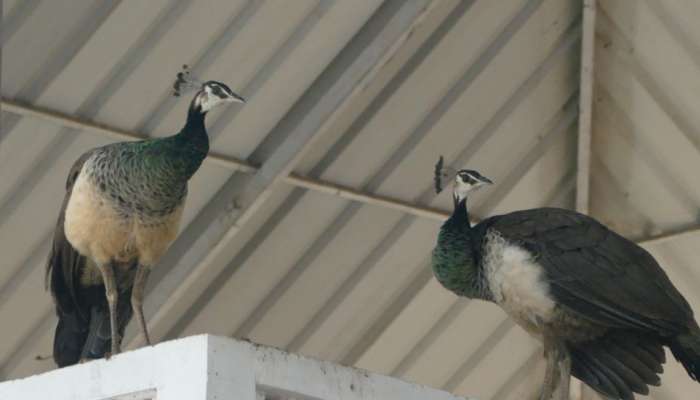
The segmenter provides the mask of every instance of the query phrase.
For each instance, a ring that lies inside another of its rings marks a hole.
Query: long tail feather
[[[603,395],[613,399],[634,400],[634,393],[649,394],[649,385],[658,386],[661,378],[656,374],[663,370],[660,363],[664,361],[662,344],[650,338],[641,336],[636,332],[615,331],[595,340],[582,343],[569,344],[569,349],[572,359],[572,374]]]
[[[670,349],[674,356],[685,368],[691,378],[697,381],[700,381],[700,328],[696,326],[691,331],[690,333],[680,335],[673,339],[669,344]]]

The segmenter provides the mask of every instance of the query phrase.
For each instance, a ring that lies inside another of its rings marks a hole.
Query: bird
[[[215,107],[234,102],[246,103],[244,98],[232,91],[226,84],[216,81],[201,82],[189,76],[189,68],[184,66],[174,85],[174,96],[180,96],[186,89],[197,89],[188,108],[186,121],[182,129],[172,136],[111,144],[89,150],[80,156],[70,169],[66,183],[66,191],[55,229],[46,267],[46,285],[50,290],[58,317],[53,346],[53,359],[59,367],[118,354],[125,328],[134,313],[147,346],[151,344],[142,309],[145,286],[151,270],[176,237],[186,198],[188,181],[199,168],[209,150],[209,141],[205,123],[206,114]]]
[[[444,160],[441,156],[435,168],[435,191],[441,193],[444,182],[453,182],[453,212],[440,228],[431,259],[434,276],[442,286],[459,296],[496,303],[522,328],[542,342],[546,361],[545,377],[540,399],[568,398],[569,373],[609,399],[634,400],[634,393],[649,394],[649,385],[658,386],[665,361],[664,347],[668,347],[694,381],[700,379],[700,329],[690,306],[651,254],[637,244],[613,231],[592,217],[572,210],[559,208],[534,208],[489,217],[476,224],[471,223],[466,200],[470,195],[494,182],[477,171],[466,169],[456,170],[443,166]]]

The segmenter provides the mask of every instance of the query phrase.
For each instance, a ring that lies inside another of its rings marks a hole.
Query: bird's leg
[[[113,262],[108,262],[110,263],[100,264],[99,267],[105,288],[106,296],[109,308],[111,329],[111,355],[117,355],[120,351],[120,345],[121,339],[119,333],[117,322],[117,311],[118,293],[115,279]]]
[[[545,335],[544,342],[544,355],[546,363],[545,373],[542,391],[540,396],[540,400],[551,400],[554,390],[554,376],[555,372],[556,364],[551,357],[552,350],[551,349],[551,343],[548,337]]]
[[[556,387],[554,394],[554,399],[561,400],[568,400],[570,395],[571,365],[571,359],[565,346],[560,341],[557,347],[557,355],[555,361],[559,379],[557,383],[555,381]]]
[[[131,302],[132,308],[137,318],[140,328],[145,340],[146,345],[150,346],[151,342],[143,312],[143,301],[145,288],[150,272],[150,267],[143,265],[138,265],[133,287],[132,291]]]
[[[570,360],[568,352],[563,343],[549,335],[545,335],[544,340],[544,353],[546,361],[546,366],[544,382],[542,393],[540,397],[541,400],[569,400]]]

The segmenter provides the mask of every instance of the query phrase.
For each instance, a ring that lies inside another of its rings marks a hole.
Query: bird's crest
[[[203,82],[191,76],[191,72],[189,66],[185,64],[182,68],[182,71],[178,72],[176,79],[173,85],[173,95],[178,98],[181,94],[190,90],[202,88]]]
[[[435,166],[434,173],[434,179],[435,191],[439,194],[442,190],[443,189],[441,179],[442,170],[444,162],[444,159],[442,155],[441,155],[438,161]]]
[[[444,182],[451,180],[455,176],[457,171],[453,168],[444,166],[444,157],[441,155],[438,161],[435,166],[434,171],[434,184],[436,193],[439,194],[444,188]]]

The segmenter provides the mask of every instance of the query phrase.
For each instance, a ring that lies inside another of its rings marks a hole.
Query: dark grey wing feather
[[[536,255],[538,263],[543,266],[553,295],[558,303],[585,318],[607,326],[651,330],[660,334],[670,335],[686,330],[693,318],[693,313],[688,304],[650,254],[635,243],[613,232],[592,218],[569,210],[550,208],[542,208],[516,212],[491,218],[485,222],[489,227],[498,231],[503,237],[524,247]]]
[[[53,241],[48,258],[46,272],[46,285],[50,289],[58,310],[65,312],[72,312],[77,303],[76,299],[77,281],[80,272],[85,265],[87,260],[74,249],[65,236],[64,227],[65,211],[72,192],[73,186],[86,160],[92,155],[92,150],[84,154],[75,162],[70,171],[66,183],[66,194],[60,212],[54,234]]]

